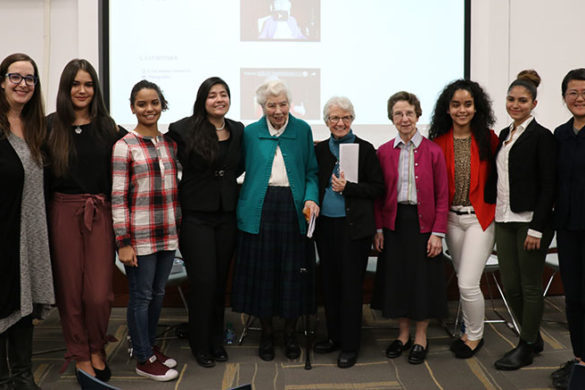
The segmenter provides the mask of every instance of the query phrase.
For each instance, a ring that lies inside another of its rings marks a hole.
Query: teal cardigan
[[[300,233],[305,235],[306,229],[306,223],[302,212],[305,201],[311,200],[318,204],[318,167],[313,144],[312,132],[310,127],[305,121],[295,118],[290,113],[288,123],[284,132],[278,137],[270,136],[265,115],[258,121],[249,125],[245,128],[242,142],[242,152],[245,170],[245,178],[241,190],[237,207],[237,223],[240,230],[253,234],[258,234],[260,230],[261,214],[277,144],[282,152],[298,218]]]

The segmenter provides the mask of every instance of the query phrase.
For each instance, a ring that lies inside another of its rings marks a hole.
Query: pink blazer
[[[441,148],[424,137],[420,146],[414,150],[415,162],[414,168],[420,231],[422,233],[436,232],[441,233],[446,233],[447,229],[449,191],[445,159]],[[375,206],[376,227],[395,230],[395,224],[397,208],[397,193],[398,169],[400,149],[394,147],[395,138],[379,147],[377,153],[384,176],[386,191],[384,197],[377,200]]]

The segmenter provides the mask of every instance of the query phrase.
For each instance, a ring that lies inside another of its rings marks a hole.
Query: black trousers
[[[189,314],[189,340],[191,349],[194,354],[198,353],[209,354],[215,348],[223,344],[225,292],[227,275],[234,252],[236,236],[236,218],[234,212],[184,212],[180,237],[180,249],[183,256],[190,284],[188,296]]]
[[[557,241],[560,270],[562,280],[565,293],[566,307],[566,314],[570,333],[570,337],[573,350],[575,356],[581,358],[585,358],[585,231],[557,230]]]
[[[320,216],[318,221],[316,241],[320,262],[322,289],[325,301],[325,309],[328,337],[340,345],[342,352],[358,352],[360,347],[362,315],[363,282],[372,240],[371,236],[355,240],[350,239],[346,218],[332,218]]]

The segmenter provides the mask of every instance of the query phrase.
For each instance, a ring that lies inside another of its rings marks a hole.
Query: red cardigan
[[[415,150],[415,182],[417,194],[420,233],[434,232],[439,233],[446,233],[448,210],[448,189],[446,169],[443,154],[438,146],[424,137],[421,143]],[[397,208],[397,195],[398,169],[400,149],[394,147],[395,138],[379,147],[377,152],[384,177],[386,192],[383,198],[377,199],[375,203],[376,228],[386,228],[390,230],[395,230],[395,224]]]
[[[486,203],[484,199],[484,191],[490,168],[491,162],[486,160],[480,161],[478,145],[472,134],[471,151],[471,163],[469,198],[475,212],[478,220],[483,230],[487,229],[494,219],[495,213],[495,204]],[[442,135],[434,140],[441,148],[445,157],[448,175],[449,195],[449,205],[453,204],[452,203],[455,191],[455,171],[453,136],[453,128],[449,132]],[[496,150],[499,141],[493,130],[490,130],[490,145],[492,153]]]

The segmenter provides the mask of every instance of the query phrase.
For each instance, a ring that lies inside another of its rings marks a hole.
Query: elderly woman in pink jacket
[[[374,241],[375,248],[381,253],[378,264],[374,297],[372,308],[381,310],[384,317],[399,319],[399,336],[386,348],[386,357],[395,359],[412,346],[407,361],[412,364],[424,363],[428,349],[427,329],[430,318],[441,318],[447,315],[446,290],[442,258],[442,239],[446,233],[448,209],[448,187],[445,161],[441,148],[421,135],[416,126],[422,112],[418,98],[412,93],[401,91],[391,96],[388,101],[388,115],[398,131],[399,136],[379,147],[378,155],[384,175],[386,190],[385,196],[377,201],[375,211],[377,231]],[[415,321],[414,346],[410,333],[410,321]]]

